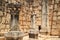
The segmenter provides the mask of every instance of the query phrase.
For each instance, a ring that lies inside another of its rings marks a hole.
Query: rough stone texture
[[[27,36],[25,36],[24,35],[23,40],[54,40],[52,39],[56,40],[60,40],[60,38],[57,37],[59,36],[53,36],[43,35],[39,35],[38,39],[29,38],[28,34]],[[5,40],[5,38],[4,37],[0,37],[0,40]]]
[[[25,2],[25,0],[24,1],[23,0],[20,0],[23,1],[22,3],[24,2],[24,6],[21,7],[21,10],[19,15],[19,27],[21,31],[26,32],[29,30],[30,27],[31,27],[31,14],[32,14],[32,12],[35,12],[36,13],[36,27],[38,27],[38,25],[41,25],[41,22],[42,20],[41,20],[41,17],[42,17],[41,14],[43,13],[41,11],[42,9],[41,8],[42,8],[42,5],[41,5],[41,0],[37,0],[37,1],[35,0],[34,7],[32,8],[32,5],[27,5],[27,3]],[[60,34],[60,31],[59,30],[60,30],[60,0],[55,0],[55,3],[54,0],[48,0],[49,2],[48,2],[48,22],[47,22],[47,25],[49,26],[48,29],[50,29],[49,31],[50,31],[50,34],[52,34],[53,35],[54,34],[54,35],[57,35]],[[1,14],[0,14],[0,32],[6,32],[10,30],[9,28],[10,26],[9,25],[10,25],[10,14],[9,13],[6,13],[4,15],[0,12]],[[29,6],[31,7],[29,8]],[[34,9],[32,10],[32,9]],[[57,12],[57,11],[59,11]],[[3,15],[3,16],[2,15]],[[56,34],[55,34],[56,33]]]

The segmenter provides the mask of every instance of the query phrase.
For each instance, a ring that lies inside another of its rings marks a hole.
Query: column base
[[[38,34],[30,33],[29,34],[29,38],[39,39],[38,38]]]

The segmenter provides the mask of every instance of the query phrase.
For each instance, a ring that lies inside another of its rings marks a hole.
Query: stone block
[[[35,34],[29,33],[29,38],[39,39],[38,38],[38,34]]]
[[[4,37],[0,37],[0,40],[5,40],[5,38]]]
[[[59,30],[57,29],[52,29],[51,34],[54,35],[59,35]]]
[[[53,9],[53,5],[49,5],[49,9]]]

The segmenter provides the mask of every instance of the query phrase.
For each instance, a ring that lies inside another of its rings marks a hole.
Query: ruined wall
[[[20,13],[20,16],[19,21],[20,19],[19,23],[20,21],[20,26],[21,30],[26,32],[27,31],[28,31],[31,25],[31,16],[33,13],[34,11],[36,14],[36,26],[37,28],[40,24],[41,26],[41,4],[40,6],[41,1],[34,1],[36,2],[32,3],[34,5],[30,5],[26,2],[27,3],[23,3],[26,5],[22,6]],[[40,2],[40,3],[39,4],[39,2]]]
[[[40,24],[41,26],[41,22],[42,20],[41,19],[42,15],[41,17],[42,11],[42,4],[41,6],[42,0],[35,0],[33,4],[34,5],[29,5],[25,0],[21,0],[23,4],[21,7],[21,9],[19,15],[19,26],[20,30],[24,32],[28,32],[29,29],[31,25],[31,15],[34,11],[36,14],[36,26],[37,28]],[[60,0],[48,0],[48,10],[47,8],[48,12],[47,17],[48,15],[47,19],[48,17],[47,27],[48,25],[48,30],[51,31],[49,33],[53,35],[58,35],[60,31],[59,32],[60,28],[60,6],[59,8],[60,4]],[[10,23],[10,14],[8,13],[4,13],[3,17],[2,15],[1,17],[2,13],[0,11],[0,32],[6,32],[10,30],[9,28],[10,26],[9,27]],[[33,9],[33,10],[32,11],[32,9]],[[50,29],[51,30],[49,30],[49,29]]]
[[[49,18],[50,24],[49,22],[51,29],[52,30],[50,30],[52,35],[59,35],[60,31],[59,28],[60,30],[60,20],[59,22],[60,18],[60,9],[59,11],[60,7],[59,8],[60,4],[60,0],[49,0]]]
[[[21,31],[26,32],[28,31],[31,25],[31,15],[34,11],[36,14],[36,27],[40,25],[41,25],[41,4],[40,6],[41,1],[37,1],[35,0],[34,3],[29,5],[29,3],[24,0],[19,0],[22,1],[20,2],[24,4],[21,6],[21,7],[19,15],[19,27]],[[0,12],[1,13],[0,15],[2,15],[2,16],[0,18],[2,18],[0,24],[1,28],[0,26],[0,32],[6,32],[10,30],[9,28],[10,26],[10,21],[11,17],[10,19],[11,15],[10,14],[5,12],[4,15],[1,14],[3,14],[3,13]],[[4,11],[8,11],[10,10],[6,10]],[[12,2],[14,2],[13,0]],[[39,4],[39,2],[40,2],[40,3]]]

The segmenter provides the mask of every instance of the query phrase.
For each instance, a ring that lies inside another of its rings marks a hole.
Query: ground
[[[39,35],[38,39],[33,39],[29,38],[29,36],[28,35],[23,38],[23,40],[60,40],[60,38],[57,37],[59,36],[55,36],[43,35],[39,34]]]
[[[38,35],[38,39],[29,38],[29,35],[28,34],[24,36],[23,39],[24,40],[60,40],[59,36],[55,36],[45,35],[40,34]],[[6,40],[4,38],[6,37],[0,37],[0,40]]]

